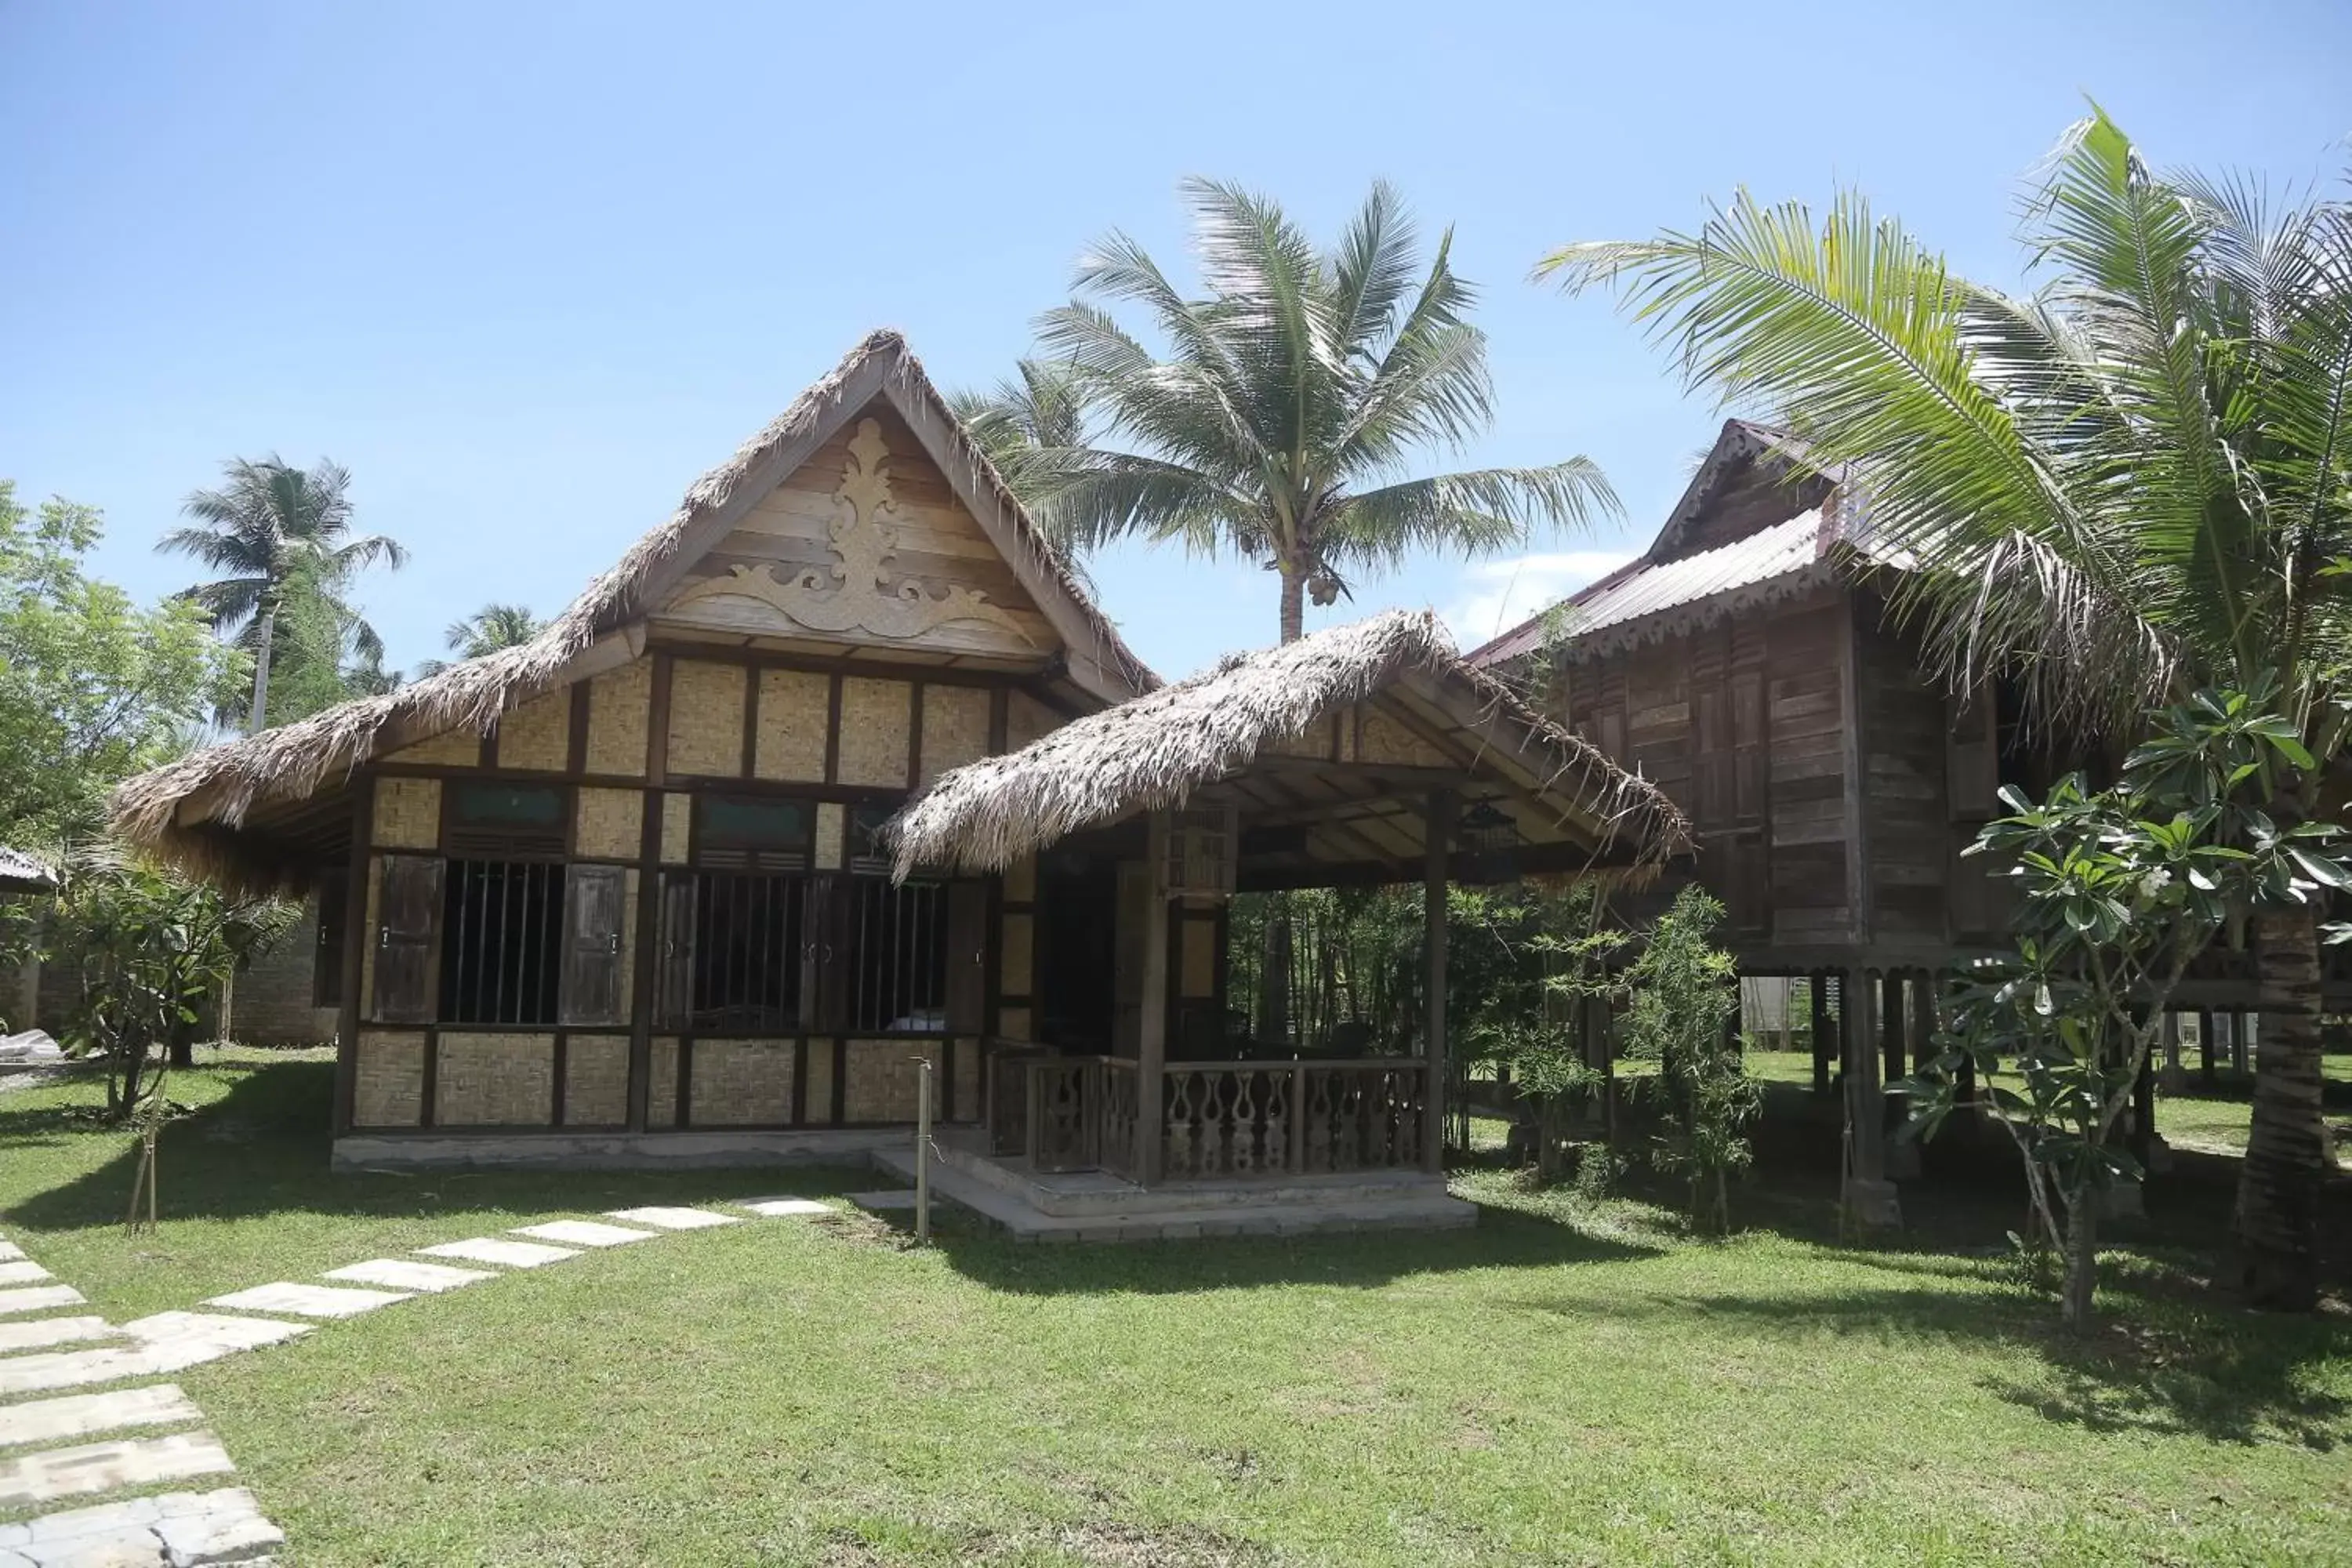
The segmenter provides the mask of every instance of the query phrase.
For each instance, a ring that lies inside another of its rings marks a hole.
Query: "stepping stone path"
[[[0,1512],[234,1473],[234,1464],[193,1403],[176,1384],[141,1381],[307,1334],[327,1321],[576,1258],[583,1250],[741,1223],[745,1215],[690,1206],[649,1205],[517,1227],[506,1237],[478,1237],[418,1247],[414,1258],[375,1258],[326,1271],[321,1284],[282,1279],[209,1299],[206,1311],[167,1311],[118,1325],[92,1314],[56,1315],[87,1304],[77,1289],[57,1282],[15,1243],[0,1237]],[[0,1568],[170,1568],[173,1565],[267,1563],[286,1542],[245,1488],[173,1491],[57,1510],[0,1527]],[[740,1200],[729,1206],[762,1217],[832,1215],[835,1206],[804,1198]]]
[[[611,1247],[651,1238],[656,1232],[581,1220],[561,1220],[515,1228],[512,1234],[535,1237],[547,1241],[594,1247]]]

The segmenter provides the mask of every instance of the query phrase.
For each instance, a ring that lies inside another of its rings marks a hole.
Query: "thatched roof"
[[[612,645],[618,632],[643,616],[730,522],[859,408],[883,395],[921,428],[941,436],[940,467],[1068,645],[1071,676],[1108,702],[1159,684],[1075,580],[896,331],[872,333],[726,462],[697,479],[676,511],[641,539],[530,643],[453,666],[390,694],[346,702],[303,720],[196,752],[120,785],[111,803],[117,835],[199,874],[256,886],[296,879],[300,868],[269,864],[263,846],[233,843],[232,833],[259,806],[305,799],[383,752],[450,731],[488,731],[502,710],[625,656]]]
[[[0,893],[39,892],[54,888],[58,881],[56,872],[46,861],[29,852],[0,845]]]
[[[1272,759],[1334,709],[1417,686],[1424,710],[1444,712],[1464,742],[1463,763],[1517,779],[1552,817],[1559,837],[1616,864],[1654,862],[1688,847],[1688,825],[1655,785],[1622,772],[1590,743],[1540,718],[1496,679],[1467,666],[1432,614],[1393,611],[1263,651],[1229,657],[1202,674],[1066,725],[1015,753],[985,759],[947,773],[892,823],[898,875],[924,867],[994,872],[1076,832],[1142,812],[1181,806],[1195,793]],[[1334,761],[1326,772],[1344,774],[1349,764]]]

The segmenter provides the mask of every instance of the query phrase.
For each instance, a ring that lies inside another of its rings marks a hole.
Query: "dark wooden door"
[[[622,958],[624,922],[627,918],[625,869],[621,867],[574,865],[569,868],[566,879],[563,963],[561,979],[559,1018],[564,1025],[610,1025],[623,1022]]]
[[[976,1036],[983,1026],[987,990],[989,886],[982,881],[962,880],[950,884],[946,963],[945,1021],[950,1033]]]
[[[687,1028],[692,1005],[696,952],[696,876],[687,871],[663,872],[655,1016],[658,1028],[679,1030]]]
[[[383,858],[373,994],[373,1016],[387,1023],[425,1023],[436,1017],[433,984],[442,912],[445,863],[439,857],[392,855]]]

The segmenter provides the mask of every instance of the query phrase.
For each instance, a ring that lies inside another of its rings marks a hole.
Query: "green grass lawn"
[[[2214,1303],[2191,1277],[2206,1234],[2141,1240],[2112,1256],[2107,1332],[2081,1346],[2055,1335],[2049,1304],[2011,1287],[1992,1258],[2006,1209],[1906,1193],[1915,1226],[1900,1247],[1846,1250],[1831,1241],[1826,1186],[1745,1190],[1734,1240],[1692,1241],[1660,1211],[1630,1199],[1587,1210],[1488,1171],[1459,1181],[1487,1209],[1474,1232],[1085,1248],[1014,1247],[952,1224],[923,1252],[869,1222],[764,1221],[647,1242],[397,1307],[179,1375],[292,1543],[289,1563],[992,1563],[1012,1564],[1596,1563],[2352,1563],[2352,1315],[2267,1321]],[[327,1064],[231,1062],[175,1079],[174,1096],[200,1108],[164,1138],[162,1236],[125,1240],[126,1140],[76,1120],[95,1089],[58,1085],[0,1096],[0,1226],[113,1317],[559,1212],[793,1190],[820,1196],[874,1182],[866,1173],[333,1177],[324,1172]]]

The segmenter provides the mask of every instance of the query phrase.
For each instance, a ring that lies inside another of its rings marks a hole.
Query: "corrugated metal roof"
[[[1766,582],[1813,564],[1821,556],[1822,519],[1819,510],[1811,510],[1728,544],[1662,563],[1637,561],[1572,595],[1554,611],[1538,616],[1475,653],[1472,661],[1486,666],[1516,658],[1541,646],[1556,626],[1559,637],[1579,638],[1648,616]]]
[[[55,874],[47,865],[31,854],[0,845],[0,890],[30,890],[53,887],[56,882]]]

